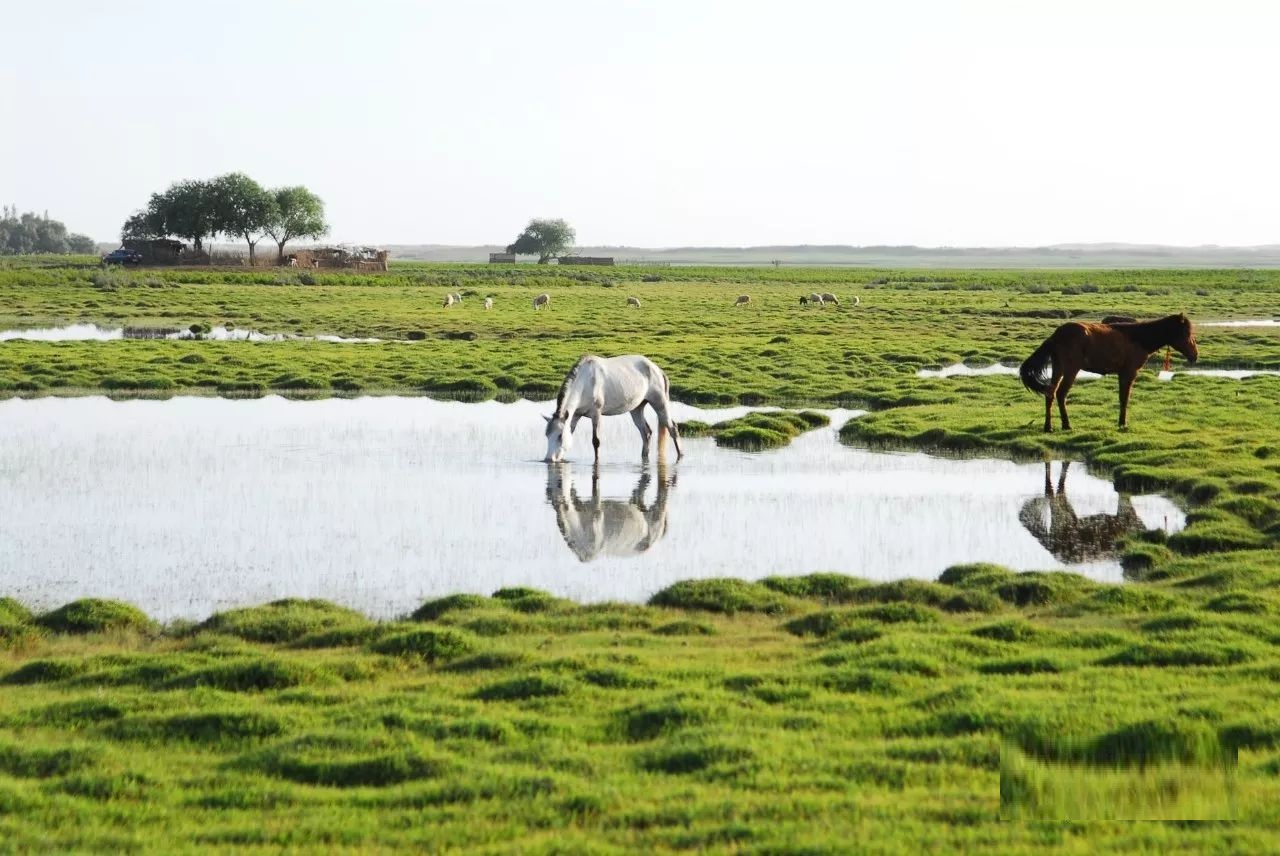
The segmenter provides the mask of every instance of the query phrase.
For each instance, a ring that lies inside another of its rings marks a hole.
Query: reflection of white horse
[[[590,562],[602,556],[632,557],[645,552],[665,535],[667,528],[667,507],[670,490],[675,487],[675,477],[668,478],[666,465],[660,460],[658,466],[658,482],[656,498],[652,505],[646,505],[645,498],[651,479],[649,469],[643,470],[629,500],[601,499],[599,491],[599,467],[593,467],[591,498],[581,499],[571,481],[568,464],[550,464],[547,469],[546,499],[555,511],[557,525],[567,546],[583,562]],[[565,481],[570,484],[566,493]]]
[[[606,358],[586,354],[570,371],[559,390],[553,415],[545,418],[548,446],[545,461],[558,463],[571,446],[573,430],[584,415],[592,421],[592,439],[596,461],[599,461],[599,424],[601,417],[629,413],[642,437],[642,457],[647,457],[651,432],[644,416],[644,405],[649,404],[656,413],[658,422],[658,449],[661,456],[665,447],[665,434],[670,433],[678,456],[682,456],[677,426],[670,414],[669,380],[657,365],[644,356],[630,355]]]

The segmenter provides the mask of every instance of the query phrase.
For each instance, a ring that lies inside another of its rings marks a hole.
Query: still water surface
[[[834,428],[854,413],[833,411],[833,427],[804,435],[787,448],[759,455],[717,448],[710,439],[686,439],[684,460],[640,464],[638,434],[628,418],[605,419],[600,470],[591,466],[589,423],[581,424],[568,465],[543,465],[542,403],[454,403],[398,396],[316,400],[184,398],[126,401],[88,397],[0,401],[0,591],[43,609],[84,595],[127,599],[159,619],[206,617],[214,610],[290,596],[327,598],[384,618],[407,612],[424,598],[455,592],[488,593],[504,585],[530,585],[582,601],[642,600],[676,579],[728,575],[747,578],[831,570],[877,579],[933,578],[950,563],[983,560],[1023,569],[1072,568],[1097,578],[1117,581],[1121,575],[1111,543],[1117,533],[1143,527],[1181,528],[1184,515],[1163,497],[1124,497],[1076,463],[1059,490],[1060,468],[1003,461],[870,452],[840,445]],[[676,405],[677,420],[732,418],[748,408],[708,411]]]

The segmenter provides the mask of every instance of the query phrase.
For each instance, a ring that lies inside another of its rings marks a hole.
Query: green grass
[[[260,622],[221,620],[142,633],[45,631],[0,657],[0,836],[13,849],[193,851],[244,847],[321,849],[456,848],[515,853],[573,847],[595,852],[702,848],[838,852],[860,836],[891,852],[911,852],[924,840],[942,850],[1123,852],[1157,846],[1183,850],[1270,849],[1279,828],[1280,642],[1252,611],[1220,611],[1195,587],[1145,582],[1176,606],[1164,615],[1117,613],[1106,598],[1080,600],[1068,616],[1052,605],[1006,605],[998,617],[938,610],[862,580],[822,575],[786,595],[738,580],[682,591],[682,606],[625,607],[636,630],[599,629],[586,620],[602,609],[563,603],[498,638],[469,635],[458,628],[496,609],[488,598],[457,599],[435,619],[373,624],[376,638],[310,649],[296,643],[331,626],[332,609],[271,606],[235,612],[238,619],[289,610],[295,622],[286,634],[244,632]],[[1001,818],[1092,821],[1064,838]],[[1001,586],[1016,573],[950,570],[953,582]],[[1130,819],[1234,819],[1234,825],[1133,826]],[[945,600],[965,590],[942,581],[923,584],[927,600]],[[765,593],[784,600],[786,614],[769,612]]]
[[[1280,379],[1138,381],[1128,431],[1116,431],[1113,382],[1079,383],[1072,395],[1074,432],[1041,434],[1042,404],[1010,377],[917,379],[919,367],[1020,361],[1064,318],[1187,311],[1194,317],[1271,317],[1280,295],[1280,273],[1265,271],[924,271],[675,268],[590,271],[424,264],[396,266],[388,275],[319,274],[310,286],[277,271],[143,271],[94,280],[93,268],[44,264],[0,266],[0,327],[79,322],[180,327],[231,322],[241,329],[408,339],[383,344],[162,342],[0,343],[0,396],[84,391],[320,394],[433,390],[464,398],[549,396],[579,353],[646,352],[668,371],[676,398],[700,404],[845,404],[872,410],[844,427],[843,441],[863,447],[1083,461],[1127,491],[1165,491],[1187,504],[1189,526],[1176,536],[1138,532],[1123,543],[1127,585],[977,564],[940,569],[938,580],[881,582],[821,572],[793,578],[687,580],[662,589],[649,605],[578,605],[530,588],[436,598],[399,622],[376,622],[331,603],[294,599],[220,613],[197,625],[160,627],[128,604],[83,600],[39,615],[11,598],[0,603],[0,849],[122,852],[472,850],[486,852],[1010,852],[1276,852],[1280,844],[1280,524]],[[1198,340],[1206,366],[1280,367],[1280,332],[1202,328]],[[809,416],[767,413],[704,429],[745,448],[766,448],[812,427]],[[862,299],[862,306],[801,311],[794,298],[819,288]],[[498,301],[488,314],[474,300],[444,312],[438,297],[457,290]],[[553,310],[533,314],[528,299],[551,291]],[[1234,820],[1233,824],[1127,823],[1133,820]],[[732,309],[734,295],[751,293],[751,309]],[[644,309],[625,311],[626,295],[640,296]]]

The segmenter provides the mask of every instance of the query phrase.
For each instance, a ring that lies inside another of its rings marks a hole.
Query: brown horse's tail
[[[1027,389],[1038,394],[1045,395],[1050,389],[1050,380],[1053,357],[1052,335],[1020,365],[1019,374],[1022,382]]]

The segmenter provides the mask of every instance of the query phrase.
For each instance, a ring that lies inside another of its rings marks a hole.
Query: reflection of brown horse
[[[1093,514],[1081,518],[1074,511],[1065,493],[1065,484],[1069,462],[1063,462],[1055,494],[1051,476],[1050,464],[1045,462],[1044,496],[1029,499],[1021,508],[1018,520],[1054,557],[1067,564],[1073,564],[1113,557],[1117,555],[1117,543],[1122,536],[1144,529],[1144,525],[1135,510],[1129,496],[1120,493],[1116,514]],[[1048,512],[1047,525],[1045,517],[1046,507]]]
[[[1062,325],[1021,365],[1020,374],[1023,383],[1030,390],[1045,396],[1045,432],[1052,431],[1052,403],[1056,395],[1063,430],[1071,429],[1065,402],[1070,389],[1081,370],[1102,374],[1117,374],[1119,379],[1119,427],[1126,428],[1129,396],[1136,376],[1151,354],[1166,346],[1174,347],[1192,364],[1199,357],[1191,321],[1181,313],[1153,321],[1115,324],[1071,322]],[[1045,376],[1051,365],[1050,377]]]

